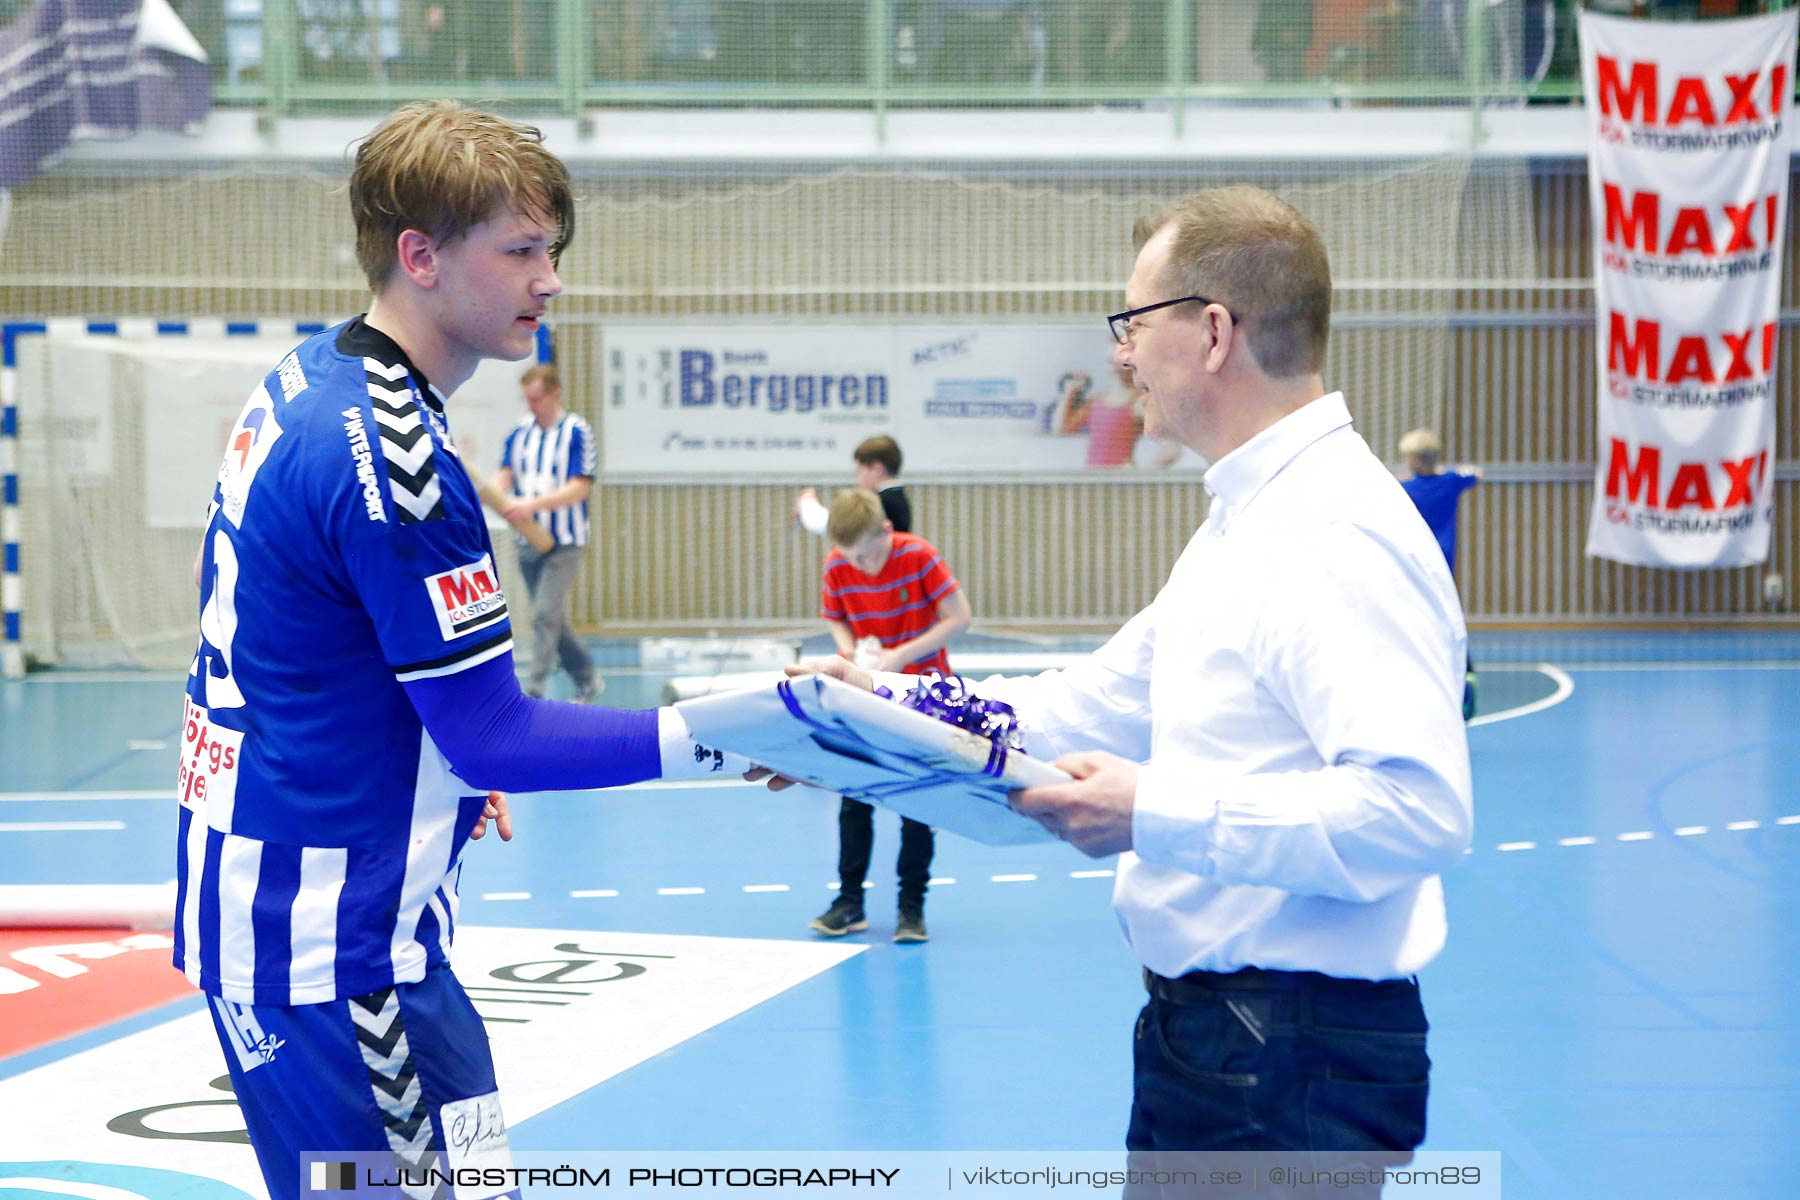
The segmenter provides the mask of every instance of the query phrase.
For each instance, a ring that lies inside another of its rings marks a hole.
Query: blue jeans
[[[1278,1151],[1352,1154],[1371,1162],[1401,1163],[1423,1139],[1430,1062],[1426,1049],[1427,1025],[1416,980],[1367,981],[1339,979],[1308,972],[1250,971],[1233,974],[1194,973],[1160,987],[1178,998],[1152,997],[1139,1014],[1134,1041],[1134,1098],[1126,1145],[1130,1151]]]

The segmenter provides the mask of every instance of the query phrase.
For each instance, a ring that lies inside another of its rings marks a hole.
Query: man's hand
[[[516,499],[501,510],[501,516],[510,523],[528,519],[538,512],[541,508],[536,499]]]
[[[883,650],[877,660],[876,669],[885,672],[900,672],[910,660],[901,647],[896,647]]]
[[[485,835],[490,819],[495,823],[495,827],[502,841],[511,842],[513,835],[512,823],[505,793],[490,790],[484,808],[477,820],[470,835],[470,841],[479,840]]]
[[[874,690],[874,681],[871,675],[845,658],[837,656],[822,657],[783,667],[786,675],[791,678],[814,674],[822,674],[867,691]]]
[[[1013,791],[1009,799],[1014,810],[1039,821],[1046,829],[1091,857],[1098,858],[1131,849],[1133,820],[1138,764],[1099,750],[1061,756],[1053,765],[1074,777],[1072,782]]]

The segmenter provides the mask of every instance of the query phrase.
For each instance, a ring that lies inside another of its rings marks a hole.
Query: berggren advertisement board
[[[906,476],[1031,477],[1035,475],[1200,469],[1202,462],[1188,451],[1144,436],[1141,397],[1111,363],[1112,342],[1098,322],[1079,326],[826,325],[608,326],[602,332],[602,470],[608,478],[706,476],[734,479],[812,474],[845,475],[855,445],[875,434],[891,435],[903,449]]]

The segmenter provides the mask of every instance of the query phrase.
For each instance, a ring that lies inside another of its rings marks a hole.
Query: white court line
[[[0,803],[17,802],[106,801],[115,800],[145,801],[149,800],[172,801],[177,798],[174,789],[153,789],[149,790],[92,790],[70,791],[0,792]]]
[[[1037,881],[1038,875],[1029,873],[1019,874],[998,874],[990,877],[991,881],[997,883],[1030,882]]]
[[[1724,660],[1697,660],[1690,661],[1627,663],[1571,663],[1570,668],[1574,670],[1620,672],[1643,671],[1727,670],[1800,670],[1800,660],[1772,660],[1748,662]]]
[[[117,831],[126,829],[126,823],[121,821],[71,821],[69,822],[0,822],[0,832],[43,832],[66,831]]]
[[[1653,831],[1637,830],[1624,832],[1614,835],[1618,842],[1639,842],[1652,840],[1657,836]],[[1582,835],[1558,839],[1556,845],[1568,847],[1597,845],[1598,837]],[[1763,828],[1760,820],[1747,819],[1729,822],[1724,828],[1733,831],[1749,831]],[[1532,841],[1519,841],[1498,844],[1495,849],[1501,851],[1520,851],[1537,849],[1539,844]],[[1676,828],[1670,832],[1679,837],[1688,837],[1708,834],[1710,826],[1695,825]],[[1800,815],[1790,815],[1774,819],[1776,825],[1800,825]]]
[[[482,894],[480,898],[486,901],[523,901],[532,899],[532,892],[491,892]]]
[[[1112,878],[1115,874],[1114,870],[1106,869],[1098,870],[1079,870],[1069,872],[1069,877],[1074,879],[1095,878]]]
[[[744,893],[779,893],[791,891],[790,886],[785,884],[759,884],[755,885],[744,885],[742,889]]]
[[[160,685],[185,682],[188,673],[146,671],[142,672],[100,672],[64,675],[58,671],[32,675],[23,680],[13,681],[28,686],[100,684],[110,686],[147,683]]]
[[[572,890],[569,894],[570,898],[582,899],[587,898],[611,898],[619,896],[619,892],[614,889],[585,889],[581,890]]]
[[[1572,678],[1560,668],[1548,663],[1540,663],[1527,669],[1537,671],[1548,676],[1557,687],[1550,696],[1523,705],[1489,714],[1476,716],[1467,723],[1470,728],[1530,715],[1562,703],[1573,693],[1574,685]]]
[[[131,751],[160,751],[168,749],[169,741],[162,739],[132,739],[127,741],[127,749]]]

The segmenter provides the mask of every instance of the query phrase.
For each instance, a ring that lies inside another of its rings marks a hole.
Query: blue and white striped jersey
[[[359,319],[314,336],[281,361],[251,396],[228,439],[203,548],[199,650],[189,677],[181,746],[179,882],[174,961],[199,988],[244,1004],[301,1005],[366,994],[392,983],[416,981],[446,957],[456,915],[460,855],[486,795],[454,776],[409,701],[401,682],[456,673],[511,652],[510,624],[480,506],[445,423],[442,400],[392,340]]]
[[[500,465],[512,471],[515,493],[526,500],[553,492],[574,478],[593,478],[597,472],[594,441],[589,424],[579,415],[567,411],[555,425],[546,430],[530,415],[519,422],[507,437]],[[535,521],[553,535],[558,545],[586,546],[589,536],[588,504],[585,500],[565,508],[535,514]]]

